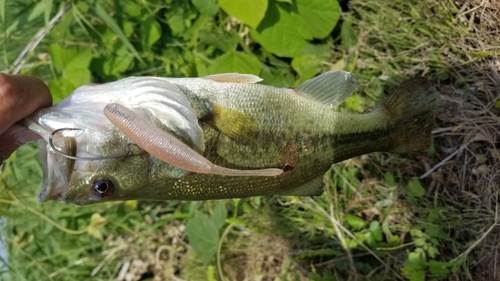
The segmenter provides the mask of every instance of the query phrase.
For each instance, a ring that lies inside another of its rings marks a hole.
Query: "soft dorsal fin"
[[[356,78],[349,72],[337,70],[324,73],[314,78],[308,80],[296,88],[295,89],[298,93],[330,106],[333,107],[343,102],[353,93],[357,90],[359,85]]]
[[[226,83],[224,82],[237,83],[247,84],[256,83],[262,81],[263,79],[255,75],[250,74],[230,73],[220,73],[222,74],[217,74],[205,76],[202,78],[207,79],[209,79],[217,82]]]

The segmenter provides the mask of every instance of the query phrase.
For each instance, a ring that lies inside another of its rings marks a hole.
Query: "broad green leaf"
[[[236,49],[237,44],[239,35],[232,34],[219,30],[214,30],[211,32],[199,32],[199,38],[200,42],[209,46],[213,46],[225,53]]]
[[[225,54],[217,58],[212,64],[209,68],[209,72],[213,74],[220,73],[236,72],[238,73],[259,75],[262,68],[260,61],[254,57],[241,52],[234,51]]]
[[[357,230],[359,230],[365,227],[366,226],[366,222],[362,219],[356,216],[350,214],[346,214],[345,217],[345,219],[348,225],[354,229]]]
[[[307,80],[315,76],[321,69],[321,63],[319,59],[314,55],[310,54],[302,55],[297,56],[292,60],[291,64],[293,68],[299,75],[299,79],[295,82],[294,86],[298,86]]]
[[[62,71],[78,53],[78,49],[74,48],[64,48],[57,44],[54,44],[49,46],[49,53],[51,57],[52,62],[58,69]]]
[[[373,234],[375,241],[380,242],[381,242],[383,238],[381,226],[379,222],[377,221],[372,221],[370,224],[370,230]]]
[[[438,277],[442,277],[447,275],[451,272],[449,268],[451,268],[456,265],[456,263],[435,261],[436,260],[431,260],[426,264],[428,264],[430,272],[434,275]]]
[[[343,21],[341,28],[341,42],[344,49],[347,52],[352,48],[357,46],[357,36],[352,27],[352,22],[345,20],[347,21]]]
[[[145,65],[145,63],[137,51],[127,38],[123,31],[122,30],[116,22],[101,5],[100,2],[95,2],[95,11],[96,13],[107,25],[118,37],[131,53],[138,59],[141,64]]]
[[[227,211],[225,203],[223,200],[221,200],[217,202],[217,203],[212,216],[215,226],[219,229],[224,225],[227,215]]]
[[[90,83],[91,74],[88,68],[92,59],[92,54],[90,49],[72,48],[64,48],[56,44],[49,46],[49,53],[55,67],[62,73],[61,77],[48,83],[55,102],[56,102],[64,98],[79,86]]]
[[[292,0],[275,0],[278,2],[282,2],[286,3],[293,4]]]
[[[419,197],[423,197],[421,196],[425,195],[425,190],[418,179],[413,179],[409,181],[406,187],[407,192],[411,193],[414,196],[418,198]]]
[[[330,34],[340,18],[341,10],[337,0],[295,0],[298,13],[299,20],[296,24],[296,27],[305,39],[310,40],[314,38],[321,39],[325,38]]]
[[[0,18],[3,24],[4,22],[5,24],[6,14],[6,0],[0,0]]]
[[[148,19],[144,21],[141,25],[141,34],[140,32],[141,40],[143,45],[150,49],[152,45],[160,39],[161,35],[161,29],[160,25],[157,20],[153,17],[148,17]]]
[[[296,14],[292,16],[293,8],[291,5],[284,3],[276,3],[275,1],[271,0],[268,7],[265,17],[256,29],[251,30],[252,37],[266,49],[276,55],[283,57],[293,57],[300,53],[301,51],[308,43],[297,29],[297,18]]]
[[[191,0],[191,1],[201,14],[204,15],[212,17],[216,15],[219,9],[219,7],[217,4],[216,0]]]
[[[243,23],[255,29],[263,19],[266,14],[266,10],[268,9],[268,0],[250,0],[252,1],[244,0],[219,0],[219,4],[222,9],[228,14],[236,18]]]
[[[207,264],[216,252],[219,240],[219,230],[215,224],[213,219],[207,215],[199,211],[195,211],[195,214],[193,218],[189,220],[186,227],[186,231],[190,244],[193,248],[201,257],[203,262]]]

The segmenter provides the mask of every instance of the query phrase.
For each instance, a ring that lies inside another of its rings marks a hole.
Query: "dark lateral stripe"
[[[337,146],[353,144],[365,141],[381,141],[384,137],[388,139],[391,133],[391,130],[384,128],[378,128],[372,130],[360,132],[356,132],[341,134],[334,134],[323,137],[326,139],[328,139],[331,144]],[[386,145],[390,145],[389,143]]]

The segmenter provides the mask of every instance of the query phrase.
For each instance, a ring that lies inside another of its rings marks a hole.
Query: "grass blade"
[[[95,9],[95,10],[97,14],[108,26],[118,37],[122,42],[129,50],[139,61],[141,64],[145,66],[146,64],[137,51],[127,38],[122,30],[118,25],[116,22],[108,13],[99,3],[100,2],[96,2]]]

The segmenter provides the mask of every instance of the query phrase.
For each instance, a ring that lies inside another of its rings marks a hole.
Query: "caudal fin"
[[[438,92],[426,78],[413,78],[404,82],[400,85],[388,96],[381,101],[377,109],[381,111],[386,121],[388,122],[391,133],[390,142],[390,151],[402,153],[427,150],[430,146],[432,141],[431,136],[435,121],[435,110],[438,98]]]

